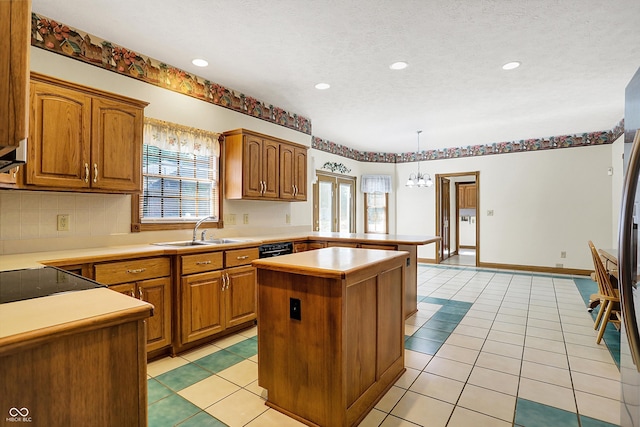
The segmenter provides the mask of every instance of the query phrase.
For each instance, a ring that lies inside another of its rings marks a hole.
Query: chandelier
[[[415,187],[429,187],[433,185],[433,181],[431,179],[430,175],[426,173],[422,174],[420,171],[420,161],[418,161],[418,169],[417,174],[411,173],[406,183],[406,187],[412,188]],[[418,156],[420,152],[420,135],[422,131],[418,130],[417,132],[418,136]]]

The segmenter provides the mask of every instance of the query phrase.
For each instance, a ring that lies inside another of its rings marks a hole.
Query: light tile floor
[[[405,363],[407,371],[378,403],[359,426],[420,426],[441,427],[484,426],[577,426],[590,427],[620,425],[620,374],[611,352],[604,343],[596,345],[592,317],[587,311],[579,289],[589,285],[588,279],[470,268],[437,266],[420,264],[418,274],[419,312],[406,321]],[[298,422],[264,405],[265,391],[257,385],[257,347],[256,328],[252,328],[175,358],[166,358],[150,363],[148,368],[149,410],[149,426],[302,426]],[[604,337],[613,345],[616,337],[616,330]]]

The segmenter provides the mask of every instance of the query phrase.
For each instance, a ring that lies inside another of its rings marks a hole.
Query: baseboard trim
[[[530,271],[546,273],[558,274],[581,275],[588,276],[594,271],[590,270],[568,268],[548,267],[544,266],[522,265],[509,264],[491,263],[480,262],[477,267],[487,268],[504,269],[522,271]]]
[[[577,275],[584,276],[590,276],[593,270],[567,268],[548,267],[544,266],[522,265],[511,264],[493,263],[480,262],[477,266],[466,266],[469,267],[488,268],[495,269],[538,272],[553,274]],[[418,263],[436,264],[436,260],[432,258],[417,258]],[[444,266],[449,267],[466,267],[464,266],[441,264]]]

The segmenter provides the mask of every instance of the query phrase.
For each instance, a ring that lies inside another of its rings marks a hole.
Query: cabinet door
[[[147,351],[155,350],[171,344],[171,303],[170,299],[171,281],[169,277],[148,280],[137,283],[138,289],[138,297],[154,306],[153,316],[146,320],[147,332]]]
[[[476,185],[467,185],[469,186],[465,186],[465,195],[466,207],[469,208],[476,208]]]
[[[293,172],[295,189],[296,189],[295,195],[295,199],[305,201],[307,200],[307,151],[308,150],[296,147],[294,150],[294,168]]]
[[[13,0],[9,1],[0,1],[0,33],[4,35],[3,46],[0,50],[0,68],[3,76],[0,80],[0,146],[16,146],[27,137],[29,66],[29,61],[31,2],[22,0]]]
[[[32,82],[31,87],[31,96],[30,134],[28,148],[26,183],[35,185],[68,188],[89,188],[90,184],[89,174],[91,125],[91,97],[78,92],[39,82]]]
[[[466,190],[465,186],[458,186],[458,205],[459,209],[464,209],[467,207],[466,204]]]
[[[262,197],[263,188],[262,171],[262,141],[261,139],[251,135],[247,135],[244,137],[243,170],[243,197]]]
[[[226,326],[229,327],[238,325],[252,320],[256,318],[257,291],[256,290],[256,268],[249,266],[232,268],[225,271],[228,276],[228,284],[224,292],[226,293]]]
[[[279,196],[280,183],[279,166],[279,148],[280,144],[278,142],[267,140],[263,140],[262,155],[262,179],[264,183],[263,197],[274,198],[278,198]]]
[[[136,286],[135,283],[126,283],[124,284],[112,285],[108,286],[108,288],[115,291],[131,297],[137,298],[135,290],[136,290]]]
[[[142,109],[114,101],[94,97],[92,107],[92,133],[91,184],[93,188],[107,189],[127,191],[141,191],[141,154],[143,123],[143,113]]]
[[[221,271],[211,272],[191,275],[182,277],[180,317],[181,327],[181,340],[183,344],[207,337],[224,330],[224,304],[222,300],[222,275]]]
[[[294,147],[283,144],[280,144],[280,197],[283,199],[291,199],[295,198],[295,169],[294,165],[295,161]]]

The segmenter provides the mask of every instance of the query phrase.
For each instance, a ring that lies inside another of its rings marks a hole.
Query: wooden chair
[[[591,241],[588,242],[591,252],[595,269],[594,275],[598,286],[599,292],[595,296],[600,302],[600,308],[594,324],[594,329],[598,330],[597,345],[601,340],[608,322],[612,322],[617,329],[620,330],[620,302],[619,291],[612,286],[609,273],[605,269],[599,254]]]

